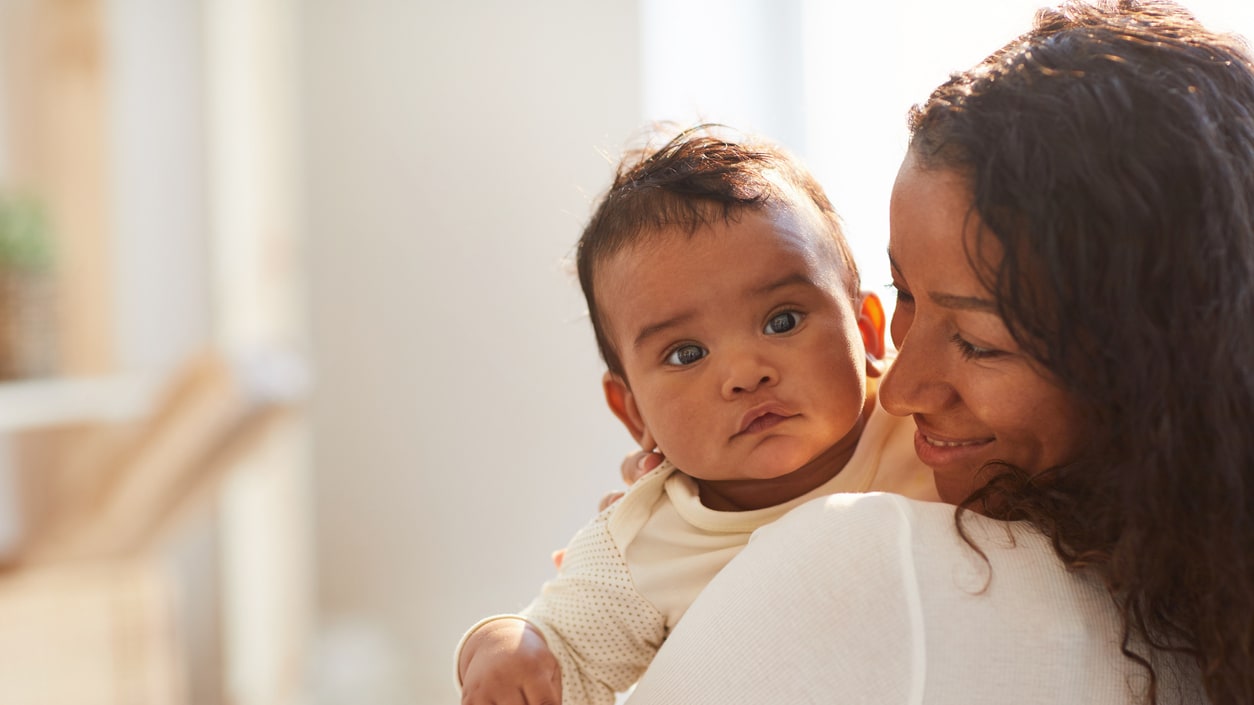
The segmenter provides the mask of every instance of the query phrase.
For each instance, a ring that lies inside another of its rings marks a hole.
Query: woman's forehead
[[[926,276],[933,281],[961,281],[965,288],[971,288],[970,280],[982,281],[975,267],[985,276],[995,271],[1002,259],[1000,244],[988,231],[974,206],[969,178],[961,171],[941,166],[925,165],[914,156],[907,156],[897,176],[890,203],[890,234],[888,252],[890,263],[897,273],[906,276]],[[986,290],[982,283],[977,289]]]

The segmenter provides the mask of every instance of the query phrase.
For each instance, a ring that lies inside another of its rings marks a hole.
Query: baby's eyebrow
[[[796,285],[816,286],[816,283],[808,276],[801,272],[793,272],[777,279],[771,281],[751,291],[752,295],[764,295],[785,287]]]
[[[692,311],[688,311],[664,320],[645,326],[636,336],[633,342],[633,348],[640,349],[648,339],[667,329],[678,326],[694,318],[696,313]]]
[[[641,349],[648,339],[667,329],[679,326],[695,318],[697,314],[695,311],[687,311],[672,317],[643,327],[635,337],[632,344],[634,349]],[[780,289],[795,285],[816,286],[815,282],[803,272],[792,272],[749,290],[749,296],[763,296]]]

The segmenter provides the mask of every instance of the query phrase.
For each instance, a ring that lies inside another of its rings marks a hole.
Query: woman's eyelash
[[[914,297],[907,291],[899,285],[893,282],[884,285],[888,288],[895,291],[896,299],[903,302],[910,302],[914,300]]]
[[[976,346],[962,338],[960,334],[956,333],[951,337],[951,342],[956,345],[964,359],[970,360],[975,359],[984,359],[997,356],[1001,351]]]

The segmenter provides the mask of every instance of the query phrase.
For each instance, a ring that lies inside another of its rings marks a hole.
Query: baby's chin
[[[729,461],[720,467],[704,473],[687,472],[698,479],[710,481],[757,481],[762,482],[783,481],[805,475],[824,474],[823,469],[816,467],[815,458],[809,454],[778,454],[772,457],[743,459],[736,461]],[[676,467],[683,469],[677,462]]]

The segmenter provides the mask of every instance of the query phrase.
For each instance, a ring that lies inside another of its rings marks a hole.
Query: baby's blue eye
[[[681,366],[689,365],[698,361],[707,355],[707,351],[701,347],[696,345],[688,344],[679,347],[669,353],[665,359],[666,364]]]
[[[778,314],[771,318],[766,325],[763,332],[769,335],[774,335],[788,332],[794,329],[800,323],[801,317],[800,313],[793,311],[786,311]]]

